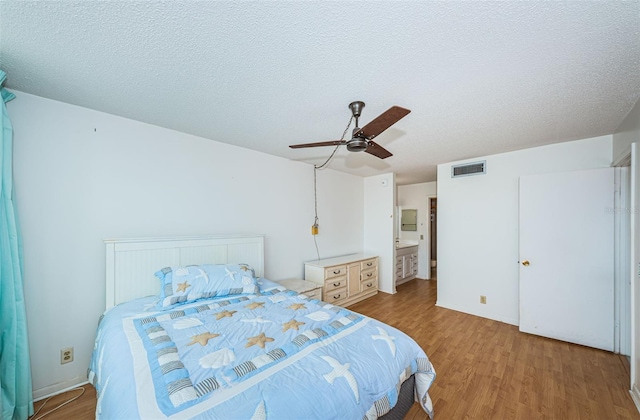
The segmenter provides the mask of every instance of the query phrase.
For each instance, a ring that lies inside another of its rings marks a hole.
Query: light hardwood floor
[[[416,279],[398,287],[398,293],[394,295],[382,293],[348,308],[397,327],[412,337],[422,346],[434,365],[437,375],[430,392],[437,419],[640,419],[629,393],[629,368],[626,358],[607,352],[526,334],[520,333],[517,327],[435,306],[437,282]],[[96,399],[94,388],[87,384],[87,392],[81,398],[44,419],[94,419]],[[415,404],[406,416],[407,420],[427,419],[426,414]],[[50,405],[54,406],[57,401],[50,401],[43,411]],[[66,396],[56,396],[57,400],[64,401]]]
[[[628,391],[630,378],[626,358],[612,353],[518,332],[518,327],[434,306],[436,298],[436,281],[415,280],[399,287],[396,295],[381,294],[349,308],[399,328],[416,340],[426,352],[434,366],[437,376],[430,392],[434,404],[435,418],[441,419],[640,419]],[[405,419],[428,419],[424,412],[415,403]]]

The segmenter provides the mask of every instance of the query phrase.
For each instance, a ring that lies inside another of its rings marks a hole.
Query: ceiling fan
[[[290,145],[289,148],[300,148],[347,145],[347,150],[354,152],[363,151],[382,159],[392,156],[392,154],[372,140],[392,125],[412,111],[398,106],[393,106],[366,125],[360,129],[358,126],[358,121],[365,103],[361,101],[356,101],[349,104],[355,123],[351,140],[340,140]]]

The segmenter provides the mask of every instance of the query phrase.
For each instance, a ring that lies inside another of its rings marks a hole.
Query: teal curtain
[[[19,233],[13,201],[12,162],[12,151],[13,131],[5,103],[16,97],[3,87],[7,75],[0,69],[0,89],[2,110],[0,160],[0,324],[0,381],[1,393],[0,406],[3,420],[16,419],[27,419],[33,412],[33,403],[26,314],[24,299],[22,274],[23,272],[21,239]]]

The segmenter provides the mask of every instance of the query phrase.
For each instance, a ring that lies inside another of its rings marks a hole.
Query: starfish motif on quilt
[[[300,303],[296,303],[289,306],[288,308],[293,310],[306,309],[306,306],[304,304]]]
[[[186,282],[188,281],[186,281],[182,283],[178,283],[176,290],[176,293],[182,292],[186,292],[186,289],[191,286],[191,285]]]
[[[250,267],[246,265],[240,265],[240,267],[244,272],[245,270],[245,272],[250,270]]]
[[[191,337],[191,341],[186,345],[189,346],[198,343],[202,346],[206,346],[207,345],[209,340],[213,338],[215,338],[219,336],[219,334],[217,334],[209,332],[205,332]]]
[[[234,313],[238,312],[236,311],[231,311],[225,310],[221,312],[215,314],[216,318],[216,320],[220,320],[225,317],[227,317],[232,318]]]
[[[264,303],[266,302],[252,302],[251,304],[244,306],[247,308],[254,310],[258,308],[264,308]]]
[[[257,336],[251,337],[246,340],[248,340],[246,346],[245,344],[245,348],[252,347],[250,346],[256,345],[263,349],[265,348],[265,344],[268,342],[272,342],[275,340],[274,339],[266,336],[264,332]]]
[[[286,332],[287,330],[292,329],[299,330],[299,326],[303,325],[306,323],[297,321],[294,319],[291,320],[283,324],[283,328],[282,332]]]

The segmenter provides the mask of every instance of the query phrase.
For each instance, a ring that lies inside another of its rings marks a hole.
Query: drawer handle
[[[373,284],[374,283],[369,283],[368,282],[367,287],[371,287]]]
[[[335,270],[334,269],[333,274],[340,274],[341,270]]]
[[[370,267],[374,264],[372,262],[368,262],[366,265],[369,267]]]
[[[336,287],[340,286],[341,282],[336,282],[338,283],[333,283],[333,286]]]
[[[367,273],[367,277],[371,277],[373,274],[374,273]]]
[[[341,294],[337,295],[338,296],[334,295],[333,298],[335,300],[340,299],[341,295]]]

